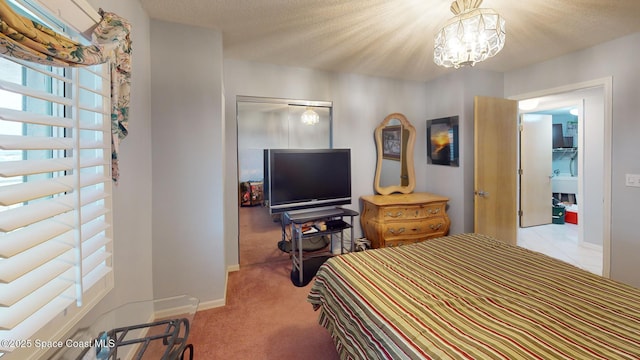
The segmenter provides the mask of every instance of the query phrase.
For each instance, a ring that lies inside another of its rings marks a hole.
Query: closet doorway
[[[269,197],[268,189],[267,156],[268,149],[293,149],[332,148],[332,102],[242,96],[238,96],[236,100],[237,128],[237,144],[239,191],[238,207],[239,215],[239,266],[244,266],[279,261],[290,261],[287,254],[278,249],[277,245],[281,238],[281,227],[278,216],[270,214],[268,205]]]

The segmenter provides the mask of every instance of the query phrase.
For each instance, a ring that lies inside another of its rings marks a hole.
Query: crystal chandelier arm
[[[477,9],[481,5],[483,0],[457,0],[452,3],[452,4],[450,8],[451,12],[456,15],[470,10]]]

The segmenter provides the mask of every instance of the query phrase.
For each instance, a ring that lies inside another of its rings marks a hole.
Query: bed
[[[341,359],[636,359],[640,359],[640,290],[590,273],[545,255],[507,244],[481,234],[461,234],[434,239],[417,244],[352,253],[331,258],[319,270],[308,295],[308,300],[319,313],[319,321],[331,334]]]

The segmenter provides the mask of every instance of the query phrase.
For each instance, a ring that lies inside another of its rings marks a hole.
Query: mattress
[[[590,273],[558,260],[478,234],[462,234],[434,239],[417,244],[352,253],[329,259],[319,270],[307,299],[319,313],[319,323],[330,331],[341,359],[640,359],[640,290]]]

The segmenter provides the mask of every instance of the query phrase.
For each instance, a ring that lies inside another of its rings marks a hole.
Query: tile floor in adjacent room
[[[602,248],[586,245],[581,245],[578,240],[578,226],[570,223],[563,224],[551,224],[518,229],[518,240],[517,244],[522,247],[545,254],[564,261],[596,274],[602,275]]]

